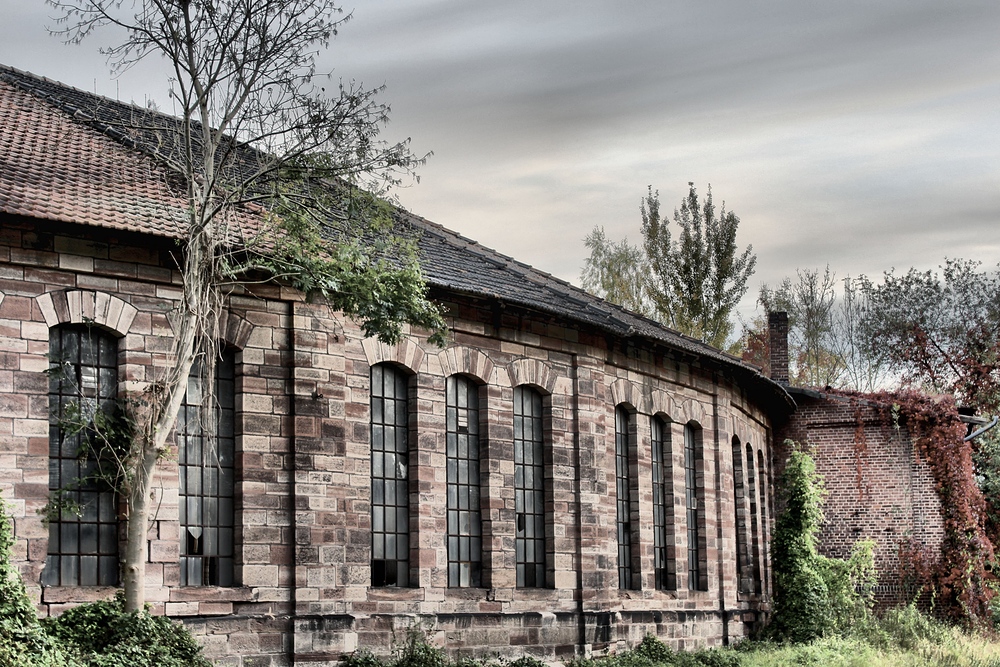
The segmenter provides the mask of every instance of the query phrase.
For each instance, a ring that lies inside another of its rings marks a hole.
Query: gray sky
[[[613,238],[639,239],[639,204],[648,184],[659,190],[665,210],[678,206],[691,180],[741,217],[739,242],[753,244],[759,263],[743,312],[750,312],[759,282],[774,282],[800,268],[831,266],[839,277],[906,267],[934,268],[947,256],[1000,262],[1000,3],[938,0],[713,2],[551,0],[488,2],[476,0],[362,0],[320,64],[342,77],[388,87],[382,98],[394,107],[386,138],[412,137],[416,152],[434,151],[417,185],[400,193],[401,202],[415,212],[557,276],[576,283],[586,252],[581,239],[597,224]],[[45,32],[55,11],[36,0],[1,0],[0,62],[85,89],[138,102],[151,97],[169,112],[162,63],[153,61],[113,81],[97,48],[115,37],[106,31],[77,46],[65,46]]]

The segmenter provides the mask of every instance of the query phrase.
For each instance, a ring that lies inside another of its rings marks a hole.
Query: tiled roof
[[[175,237],[182,237],[185,205],[183,185],[156,157],[164,144],[155,128],[177,127],[175,118],[88,93],[30,74],[0,65],[0,212]],[[497,299],[600,328],[619,337],[644,339],[715,361],[741,376],[766,384],[772,393],[790,401],[782,388],[736,358],[594,296],[568,283],[494,251],[426,219],[401,210],[398,218],[420,230],[421,267],[429,285],[466,294]]]

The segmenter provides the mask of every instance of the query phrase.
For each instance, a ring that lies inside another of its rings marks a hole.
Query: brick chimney
[[[785,385],[789,384],[788,317],[787,312],[770,312],[768,316],[768,336],[770,379]]]

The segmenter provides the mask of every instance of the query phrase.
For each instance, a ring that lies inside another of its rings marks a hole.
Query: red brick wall
[[[818,472],[823,475],[828,493],[824,508],[826,520],[820,535],[819,545],[822,553],[835,557],[847,557],[857,540],[872,539],[877,542],[876,563],[880,575],[879,596],[883,602],[900,600],[898,546],[901,540],[911,538],[932,549],[939,548],[943,535],[940,504],[928,466],[915,452],[905,427],[896,428],[890,416],[876,406],[842,397],[798,392],[793,394],[799,407],[789,421],[778,431],[781,442],[786,438],[809,445],[815,458]],[[786,458],[789,450],[783,446],[775,448],[778,463]]]
[[[179,587],[177,459],[163,460],[156,482],[158,512],[150,536],[147,596],[155,611],[184,619],[222,664],[332,663],[360,645],[386,650],[395,633],[418,621],[429,623],[432,638],[456,654],[526,650],[550,659],[623,646],[652,631],[678,647],[714,645],[743,634],[767,616],[770,589],[767,556],[772,517],[770,501],[759,512],[762,594],[737,592],[735,516],[750,512],[746,497],[734,498],[732,437],[770,459],[770,420],[750,393],[719,369],[706,368],[693,356],[611,341],[603,333],[495,302],[443,294],[454,331],[445,350],[428,344],[424,332],[410,331],[401,345],[389,347],[364,339],[354,322],[287,289],[258,284],[233,290],[224,329],[237,354],[237,582],[234,588]],[[169,365],[169,312],[180,291],[169,244],[131,235],[6,218],[0,229],[0,488],[14,508],[17,563],[42,614],[54,614],[75,603],[111,594],[107,589],[40,587],[49,533],[36,512],[48,501],[47,330],[54,322],[78,321],[96,309],[98,324],[122,333],[119,361],[121,388],[141,388]],[[372,363],[400,364],[414,373],[411,458],[412,566],[418,586],[406,589],[370,588],[369,374]],[[453,373],[467,373],[483,383],[483,503],[485,588],[455,589],[446,586],[444,378]],[[513,387],[528,383],[544,394],[547,413],[548,540],[550,589],[518,589],[514,578]],[[614,408],[624,401],[638,412],[635,458],[641,590],[617,590],[614,484]],[[653,590],[652,493],[649,417],[656,414],[671,419],[678,591]],[[705,457],[697,470],[705,490],[700,512],[709,590],[688,592],[683,500],[683,425],[691,420],[702,428]],[[771,469],[767,469],[764,495],[770,499]]]

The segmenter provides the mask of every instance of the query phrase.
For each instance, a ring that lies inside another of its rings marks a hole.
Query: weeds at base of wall
[[[496,656],[477,659],[464,658],[452,663],[441,649],[430,644],[423,629],[417,626],[408,630],[404,640],[395,644],[391,657],[380,658],[363,649],[345,658],[341,667],[546,667],[545,663],[532,656],[523,656],[513,659]],[[632,649],[618,654],[593,658],[578,658],[565,663],[566,667],[741,667],[740,657],[732,649],[705,649],[694,652],[676,652],[652,635],[647,635],[639,645]]]

